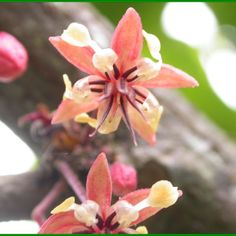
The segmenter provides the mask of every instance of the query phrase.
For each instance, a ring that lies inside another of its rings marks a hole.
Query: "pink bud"
[[[4,32],[0,32],[0,82],[10,82],[18,78],[26,69],[27,68],[28,56],[27,52],[24,46],[13,36],[8,33]]]
[[[137,187],[137,177],[136,170],[131,166],[123,164],[119,162],[116,162],[111,165],[111,175],[113,186],[113,192],[115,195],[122,196],[136,189]]]

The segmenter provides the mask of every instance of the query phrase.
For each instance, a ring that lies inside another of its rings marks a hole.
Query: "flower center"
[[[113,70],[108,72],[104,72],[105,80],[98,80],[89,82],[90,91],[96,93],[100,93],[104,94],[100,97],[100,101],[108,100],[107,107],[106,107],[102,118],[95,131],[91,135],[91,136],[95,135],[97,131],[102,125],[106,119],[112,109],[114,103],[116,102],[119,106],[124,120],[127,126],[130,131],[134,143],[136,143],[135,133],[134,132],[128,115],[127,108],[128,103],[133,107],[144,117],[144,116],[138,105],[139,104],[143,104],[147,98],[147,94],[145,94],[136,88],[132,86],[134,81],[136,81],[139,77],[137,73],[139,67],[135,66],[127,70],[121,74],[116,64],[113,64]]]

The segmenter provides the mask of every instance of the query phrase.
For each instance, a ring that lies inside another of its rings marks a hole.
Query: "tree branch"
[[[140,186],[148,187],[159,179],[169,179],[184,191],[184,195],[177,205],[152,218],[147,224],[151,232],[201,233],[232,233],[236,231],[236,201],[235,192],[236,180],[235,176],[236,162],[235,156],[236,150],[235,144],[230,141],[226,136],[209,121],[191,107],[186,101],[173,91],[159,90],[155,92],[161,103],[166,108],[160,124],[157,146],[153,147],[142,145],[135,149],[127,138],[127,131],[120,128],[115,137],[110,135],[105,138],[114,151],[122,156],[128,156],[130,161],[138,168]],[[71,21],[77,21],[85,24],[92,32],[95,39],[100,39],[104,46],[108,45],[108,40],[111,36],[112,28],[90,5],[83,3],[45,3],[11,4],[1,4],[0,13],[0,28],[14,34],[23,41],[30,53],[30,68],[23,78],[9,85],[0,84],[0,118],[33,147],[35,151],[41,152],[41,146],[32,142],[27,129],[21,130],[15,125],[18,117],[30,111],[34,110],[37,103],[44,102],[54,109],[59,102],[63,91],[63,84],[60,76],[66,72],[73,78],[79,78],[76,71],[52,48],[47,39],[51,35],[58,35]],[[47,169],[42,168],[37,171],[15,176],[0,177],[0,220],[28,218],[34,206],[42,199],[57,180],[57,176]],[[91,155],[89,150],[82,155]]]

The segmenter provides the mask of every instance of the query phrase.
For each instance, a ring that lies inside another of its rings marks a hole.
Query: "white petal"
[[[111,49],[109,48],[105,49],[98,50],[93,56],[93,59],[92,59],[94,67],[95,67],[100,71],[104,73],[105,72],[113,70],[113,66],[116,61],[118,58],[117,54]]]
[[[160,60],[161,57],[160,52],[161,45],[159,40],[155,35],[147,33],[147,32],[143,30],[143,35],[145,39],[147,42],[148,47],[151,54],[153,58],[157,59],[155,60]]]
[[[85,47],[83,46],[88,46],[91,42],[91,40],[90,35],[88,30],[84,25],[76,23],[71,23],[66,30],[65,29],[63,33],[61,36],[62,39],[68,43],[74,46]]]

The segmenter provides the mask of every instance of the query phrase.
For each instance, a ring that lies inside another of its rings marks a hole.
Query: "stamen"
[[[114,75],[115,79],[118,79],[120,75],[120,74],[119,70],[115,64],[113,65]]]
[[[115,223],[111,226],[110,225],[110,229],[111,231],[116,229],[121,225],[117,222]]]
[[[116,214],[115,210],[113,213],[108,216],[105,223],[105,227],[108,227],[108,229],[111,225],[112,220],[113,220],[116,215]]]
[[[104,87],[104,95],[101,96],[98,101],[100,102],[109,98],[110,98],[110,97],[112,93],[112,86],[110,84],[106,83]]]
[[[137,70],[137,66],[133,67],[125,72],[126,73],[123,73],[122,77],[125,78],[126,78],[132,73],[136,70]]]
[[[142,101],[137,98],[134,99],[141,104],[143,104],[145,100],[143,101]]]
[[[129,79],[127,79],[127,82],[131,82],[137,79],[138,77],[138,75],[135,75],[133,78]]]
[[[127,97],[127,99],[132,106],[137,110],[144,119],[145,121],[146,119],[143,113],[139,108],[137,105],[135,100],[133,96],[132,98],[130,95],[125,96]]]
[[[98,221],[97,224],[96,224],[99,229],[102,230],[104,224],[103,220],[100,215],[97,214],[96,217]]]
[[[126,107],[125,107],[123,98],[121,95],[120,100],[121,110],[123,114],[124,121],[131,134],[132,139],[135,146],[137,145],[136,137],[133,129],[130,122],[127,111],[126,112]]]
[[[105,72],[106,79],[107,78],[110,82],[111,78],[109,76],[108,72]]]
[[[103,89],[97,88],[92,88],[90,89],[92,93],[93,92],[98,93],[103,92]]]
[[[127,92],[125,84],[125,80],[122,76],[120,80],[119,79],[120,85],[119,83],[120,87],[118,89],[120,93],[124,94],[128,93]]]
[[[88,136],[92,137],[97,133],[98,129],[102,126],[106,119],[111,109],[113,104],[114,96],[111,96],[110,100],[101,119],[97,127],[93,133]]]
[[[144,99],[148,98],[147,97],[147,96],[138,90],[139,89],[133,88],[136,94],[143,98]]]
[[[89,85],[103,85],[107,82],[106,81],[102,80],[97,80],[95,81],[89,81]]]

